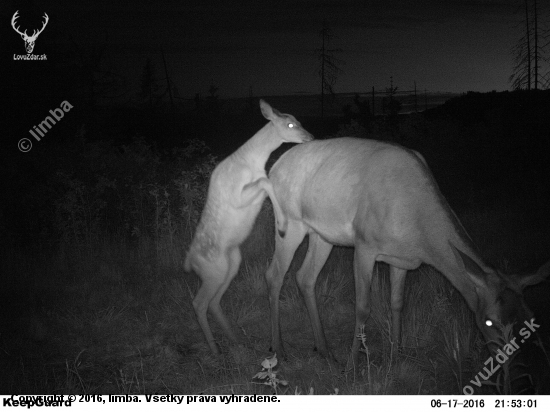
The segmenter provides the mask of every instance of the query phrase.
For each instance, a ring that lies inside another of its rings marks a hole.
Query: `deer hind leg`
[[[213,336],[207,317],[207,311],[210,304],[216,294],[222,286],[224,282],[225,276],[229,268],[228,262],[225,257],[214,261],[201,262],[201,268],[194,268],[201,279],[201,285],[193,301],[193,306],[200,326],[211,350],[215,354],[220,354],[220,351]]]
[[[267,177],[262,177],[253,182],[248,184],[243,188],[242,199],[243,206],[246,206],[250,204],[254,201],[265,191],[270,198],[272,203],[276,222],[277,230],[280,236],[284,237],[287,230],[288,222],[275,195],[272,183]]]
[[[401,269],[390,264],[391,301],[392,317],[392,345],[398,346],[400,345],[401,331],[401,318],[404,296],[404,288],[407,270]]]
[[[361,343],[357,337],[370,315],[370,304],[369,300],[370,296],[373,269],[375,262],[375,256],[369,253],[367,246],[359,243],[355,244],[354,263],[354,272],[356,295],[356,317],[354,337],[350,357],[348,364],[347,369],[354,369],[358,364],[358,356]]]
[[[228,264],[223,281],[218,288],[215,294],[211,300],[209,306],[211,312],[224,331],[224,332],[233,343],[237,343],[237,339],[221,307],[220,302],[224,294],[237,273],[241,262],[241,254],[239,248],[237,247],[228,250],[227,257]]]
[[[301,223],[294,221],[289,221],[288,230],[284,238],[276,235],[276,242],[274,255],[270,265],[267,270],[265,276],[268,288],[271,318],[271,327],[272,337],[270,350],[278,355],[283,360],[286,356],[282,342],[280,330],[279,309],[279,301],[280,291],[283,283],[284,277],[288,270],[293,259],[295,252],[301,243],[306,234],[306,230]]]
[[[330,243],[325,242],[317,233],[310,232],[308,250],[303,263],[297,274],[297,282],[301,292],[305,300],[309,314],[313,330],[316,348],[321,355],[334,361],[334,357],[327,345],[323,328],[320,319],[317,306],[315,291],[315,287],[318,276],[328,257],[333,247]]]

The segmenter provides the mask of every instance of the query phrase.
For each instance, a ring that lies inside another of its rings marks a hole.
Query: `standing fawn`
[[[282,237],[286,229],[286,221],[265,171],[265,165],[271,153],[285,142],[302,143],[314,139],[292,115],[280,113],[264,101],[260,99],[260,107],[263,115],[269,122],[241,147],[218,165],[213,172],[210,181],[206,204],[184,263],[184,269],[188,272],[192,270],[200,277],[202,283],[198,292],[193,301],[193,305],[200,325],[212,352],[216,354],[220,353],[207,319],[208,308],[231,341],[236,342],[237,340],[220,306],[220,301],[239,268],[241,261],[240,246],[249,235],[265,197],[269,196],[272,202],[278,231]]]

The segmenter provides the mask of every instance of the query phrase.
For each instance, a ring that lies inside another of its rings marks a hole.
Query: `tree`
[[[322,48],[315,50],[319,54],[319,58],[321,65],[319,72],[321,79],[321,117],[323,122],[324,116],[324,110],[325,94],[331,95],[333,101],[335,95],[333,87],[339,74],[343,72],[338,66],[344,63],[342,60],[335,57],[335,53],[343,51],[340,49],[329,49],[328,45],[335,37],[330,29],[328,21],[324,18],[323,22],[323,26],[319,34],[322,39]]]
[[[389,114],[385,119],[386,121],[386,128],[390,131],[392,140],[396,138],[398,130],[398,112],[402,109],[402,105],[400,101],[395,98],[396,92],[397,94],[398,87],[393,85],[393,75],[390,78],[390,87],[386,89],[386,97],[384,97],[383,105],[384,111],[388,110]]]
[[[394,98],[394,97],[399,87],[393,85],[393,75],[390,78],[390,87],[386,89],[386,95],[387,95],[385,107],[389,110],[390,118],[395,119],[402,107],[402,103]]]
[[[542,64],[549,62],[545,56],[545,51],[549,45],[549,41],[550,34],[549,30],[544,30],[539,22],[540,12],[540,7],[539,0],[523,0],[521,7],[518,7],[518,12],[521,11],[522,17],[523,34],[512,50],[514,57],[514,68],[509,80],[515,90],[522,89],[531,90],[531,89],[548,88],[550,80],[549,71],[541,75]]]
[[[153,99],[158,99],[159,97],[158,92],[159,88],[158,79],[155,68],[150,58],[148,58],[142,71],[141,82],[141,96],[148,100],[149,109],[153,110]]]
[[[355,121],[360,125],[366,129],[364,130],[369,130],[372,121],[374,117],[372,114],[370,106],[368,99],[362,100],[359,94],[356,93],[353,100],[358,112],[355,112],[350,104],[346,105],[342,108],[345,121],[348,123]]]

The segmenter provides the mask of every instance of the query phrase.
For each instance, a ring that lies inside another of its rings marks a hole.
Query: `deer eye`
[[[493,322],[489,319],[486,319],[485,322],[486,326],[491,327],[493,326]]]
[[[289,123],[288,126],[288,128],[293,128],[296,126],[292,123]]]

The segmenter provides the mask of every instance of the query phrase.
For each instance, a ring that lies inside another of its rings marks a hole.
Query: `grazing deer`
[[[392,327],[392,343],[398,344],[400,339],[400,324],[406,273],[425,263],[436,268],[458,289],[475,315],[477,325],[488,342],[496,339],[500,325],[527,319],[531,316],[520,295],[525,286],[535,284],[546,278],[550,272],[550,261],[541,267],[536,274],[524,277],[505,277],[493,269],[482,260],[465,230],[441,193],[425,161],[417,152],[379,141],[350,138],[334,138],[297,146],[286,152],[273,166],[269,176],[276,196],[288,220],[288,225],[285,237],[276,236],[276,247],[273,259],[266,273],[271,311],[272,350],[284,357],[279,320],[279,296],[283,280],[296,250],[305,236],[309,234],[309,245],[305,259],[297,274],[297,282],[304,297],[312,325],[316,348],[323,355],[332,359],[319,317],[315,295],[316,280],[334,245],[355,246],[354,271],[356,295],[355,337],[370,315],[369,296],[374,263],[380,261],[390,264]],[[360,342],[354,338],[350,360],[356,365]]]
[[[236,338],[220,306],[220,300],[238,271],[241,260],[240,246],[249,235],[266,195],[272,200],[279,236],[283,236],[286,229],[286,220],[274,194],[272,186],[266,175],[265,165],[271,153],[284,142],[302,143],[314,139],[292,115],[280,113],[264,101],[260,99],[260,107],[263,115],[269,122],[240,148],[220,163],[213,172],[210,181],[206,204],[184,263],[184,268],[187,272],[194,270],[201,279],[201,286],[193,301],[193,305],[200,325],[212,352],[216,354],[220,354],[207,319],[208,308],[232,342],[236,342]]]

